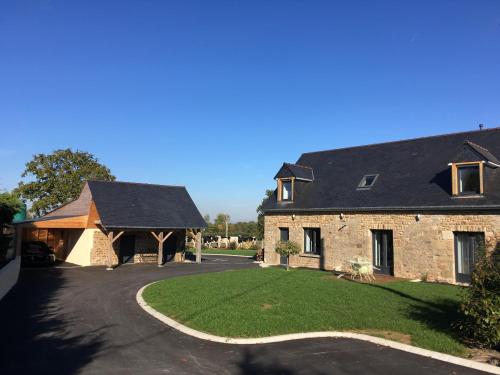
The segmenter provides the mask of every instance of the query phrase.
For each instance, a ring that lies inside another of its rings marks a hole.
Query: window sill
[[[468,194],[464,195],[455,195],[451,197],[454,199],[474,199],[483,198],[485,197],[484,194],[473,194],[467,195]]]
[[[300,257],[315,258],[319,258],[322,256],[317,254],[312,254],[303,253],[299,254]]]

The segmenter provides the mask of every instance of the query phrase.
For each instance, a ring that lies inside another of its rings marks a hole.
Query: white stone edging
[[[425,349],[420,348],[377,337],[352,332],[330,331],[312,332],[288,334],[273,336],[254,338],[235,338],[218,336],[206,333],[193,329],[182,324],[157,311],[146,303],[142,296],[143,291],[149,286],[159,281],[155,281],[144,286],[136,293],[136,300],[140,307],[148,313],[165,324],[187,335],[203,340],[219,343],[241,345],[250,345],[276,343],[286,341],[319,338],[346,338],[364,341],[379,345],[438,360],[478,370],[500,375],[500,367],[495,366]]]
[[[20,256],[16,256],[16,257],[0,268],[0,301],[8,293],[17,282],[19,277],[21,258]]]

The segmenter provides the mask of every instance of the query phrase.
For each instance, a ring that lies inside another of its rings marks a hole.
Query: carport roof
[[[97,223],[106,229],[131,229],[142,230],[202,228],[206,228],[206,223],[190,196],[185,187],[126,182],[88,181],[84,186],[78,199],[65,204],[41,217],[18,223],[25,226],[34,226],[42,228],[76,228],[95,227]],[[95,206],[96,214],[92,214],[93,210],[92,202]]]
[[[100,219],[101,225],[107,229],[116,228],[158,229],[205,228],[206,223],[184,186],[174,186],[124,182],[88,181],[88,185]]]

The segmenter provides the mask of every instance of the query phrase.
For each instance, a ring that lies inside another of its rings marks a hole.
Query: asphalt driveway
[[[75,374],[279,374],[479,374],[480,372],[434,360],[356,340],[342,339],[319,339],[251,346],[226,345],[202,341],[182,334],[164,325],[144,312],[136,303],[135,294],[143,285],[156,280],[190,274],[254,267],[249,259],[217,256],[204,258],[203,264],[170,264],[161,269],[153,265],[125,265],[109,273],[100,267],[36,269],[23,270],[18,284],[0,303],[0,374]]]

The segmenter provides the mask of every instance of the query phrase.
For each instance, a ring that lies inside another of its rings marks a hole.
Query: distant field
[[[232,255],[255,256],[256,252],[256,250],[240,250],[220,249],[202,249],[202,254],[219,254]],[[185,251],[195,253],[195,249],[188,249]]]

